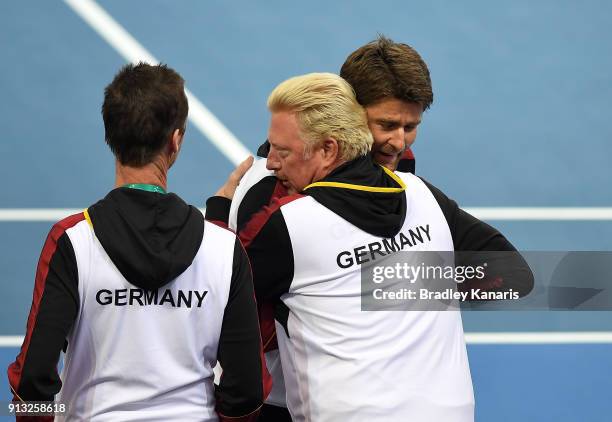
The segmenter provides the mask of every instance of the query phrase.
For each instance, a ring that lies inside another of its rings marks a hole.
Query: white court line
[[[87,23],[122,56],[129,62],[135,63],[142,61],[152,64],[156,64],[160,62],[148,51],[100,6],[94,0],[64,0],[65,3]],[[207,138],[235,165],[236,165],[252,154],[189,90],[185,89],[189,104],[189,119],[196,128]]]
[[[612,332],[517,332],[479,333],[465,333],[466,344],[472,344],[483,345],[488,344],[492,345],[499,344],[503,344],[507,345],[514,344],[520,345],[539,344],[612,344]],[[23,336],[0,336],[0,347],[20,347],[23,341]]]
[[[0,336],[0,347],[19,347],[21,346],[23,342],[24,336]]]
[[[471,208],[465,208],[466,211],[483,220],[497,220],[548,221],[591,221],[612,220],[612,207],[473,207]]]
[[[66,217],[83,211],[83,209],[19,209],[0,209],[0,221],[22,222],[27,221],[35,222],[51,221],[55,222],[63,219]]]
[[[612,332],[504,332],[499,332],[495,333],[465,333],[465,339],[468,344],[589,344],[612,343]]]
[[[82,212],[85,208],[77,209],[16,209],[0,209],[0,222],[46,222],[44,221],[56,222],[74,214]],[[205,213],[205,208],[198,208],[204,215]]]
[[[480,219],[485,220],[510,221],[603,221],[612,220],[612,208],[583,208],[565,207],[543,208],[530,207],[526,208],[516,207],[503,208],[497,207],[479,207],[477,208],[465,208],[465,210]],[[5,208],[0,210],[0,221],[57,221],[68,216],[82,211],[82,209],[16,209]]]

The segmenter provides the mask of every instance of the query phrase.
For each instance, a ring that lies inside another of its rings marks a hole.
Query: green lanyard
[[[122,186],[122,187],[134,189],[138,189],[162,194],[166,194],[167,192],[161,187],[156,185],[146,184],[127,184]]]

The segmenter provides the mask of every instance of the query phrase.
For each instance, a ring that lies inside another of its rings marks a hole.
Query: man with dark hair
[[[374,161],[392,170],[414,173],[414,160],[409,147],[415,140],[422,114],[434,102],[429,71],[425,63],[416,51],[408,45],[394,42],[383,36],[361,47],[349,55],[341,70],[341,76],[351,84],[361,105],[365,107],[369,128],[373,136],[371,155]],[[228,220],[231,228],[236,229],[243,240],[247,241],[261,211],[273,206],[277,201],[293,191],[276,178],[272,171],[278,168],[278,154],[269,156],[269,142],[258,149],[258,155],[268,158],[256,162],[240,183],[232,200],[229,214],[217,198],[208,202],[207,214],[218,220]],[[495,229],[461,210],[456,203],[426,181],[422,181],[435,199],[443,213],[452,235],[452,247],[456,250],[482,250],[511,251],[515,250],[508,240]],[[288,413],[282,409],[286,404],[283,380],[276,343],[274,317],[286,313],[281,302],[272,303],[259,301],[260,322],[268,366],[275,380],[272,392],[262,411],[263,420],[280,420],[278,414],[284,415],[285,420],[290,420]],[[514,286],[525,295],[532,287],[528,275],[521,286]],[[519,257],[517,266],[527,273],[529,268],[523,268],[524,261]],[[220,195],[230,199],[230,195]],[[256,280],[256,290],[260,281]]]
[[[405,44],[397,43],[381,35],[378,39],[363,46],[351,53],[342,66],[340,74],[354,89],[359,103],[366,109],[369,127],[374,137],[374,143],[371,154],[376,161],[392,170],[414,172],[414,159],[410,153],[405,157],[401,157],[415,141],[422,114],[433,103],[433,93],[428,67],[415,49]],[[402,164],[401,158],[406,159]]]
[[[377,39],[359,48],[349,55],[341,68],[340,74],[354,89],[357,100],[366,110],[368,125],[374,140],[371,151],[374,161],[392,170],[415,173],[415,160],[410,147],[415,141],[422,114],[434,101],[429,71],[425,63],[416,51],[408,45],[396,43],[381,35]],[[254,214],[273,201],[292,192],[283,187],[266,167],[266,161],[262,160],[255,163],[236,190],[229,214],[229,226],[241,234]],[[275,337],[272,303],[259,303],[260,321],[268,367],[274,379],[273,389],[262,411],[261,420],[290,419],[285,409],[285,393]],[[258,149],[258,155],[267,159],[270,146],[267,141]]]
[[[105,100],[102,107],[102,112],[106,136],[105,139],[111,150],[121,164],[133,167],[141,167],[151,162],[163,147],[176,129],[183,136],[188,112],[188,103],[183,89],[184,81],[175,71],[164,66],[155,68],[142,64],[134,67],[126,66],[105,90]]]
[[[349,82],[355,91],[359,103],[365,107],[385,99],[394,98],[407,102],[419,104],[426,111],[433,102],[433,94],[429,70],[426,64],[416,50],[404,43],[397,43],[381,34],[377,39],[359,48],[350,54],[341,67],[340,76]]]
[[[363,268],[401,256],[400,251],[415,253],[461,250],[514,250],[511,244],[496,230],[459,209],[457,204],[427,182],[409,173],[396,173],[374,162],[369,152],[373,141],[365,111],[357,102],[351,87],[339,76],[328,74],[310,74],[289,79],[275,88],[267,99],[271,115],[268,135],[271,147],[266,164],[286,191],[300,192],[274,200],[253,215],[240,232],[253,269],[256,296],[264,317],[264,304],[271,302],[286,389],[286,401],[291,417],[298,421],[399,420],[472,422],[474,415],[474,400],[460,313],[456,307],[416,309],[412,312],[398,312],[391,307],[363,313]],[[515,285],[503,285],[501,289],[526,295],[532,288],[531,272],[519,255],[510,270],[490,265],[485,276],[515,275]],[[222,220],[229,204],[225,198],[210,198],[207,203],[207,215]]]
[[[250,267],[244,250],[234,233],[205,220],[201,213],[174,194],[166,192],[167,174],[179,154],[184,135],[188,108],[182,77],[166,65],[126,65],[106,88],[102,110],[106,140],[115,157],[115,188],[104,198],[81,213],[70,216],[54,225],[44,245],[37,269],[32,306],[21,351],[7,371],[15,401],[60,401],[65,407],[67,420],[186,420],[211,421],[218,420],[253,421],[270,388],[261,354],[261,344]],[[218,359],[226,372],[216,392],[213,383],[213,369]],[[56,373],[61,349],[66,353],[61,378]]]

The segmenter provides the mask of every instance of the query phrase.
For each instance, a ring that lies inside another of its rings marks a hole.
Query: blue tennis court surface
[[[294,2],[106,0],[97,3],[155,57],[181,72],[190,91],[252,152],[266,138],[268,118],[265,101],[272,88],[287,77],[315,71],[337,72],[348,54],[380,33],[416,47],[430,67],[435,97],[433,106],[425,114],[414,149],[419,173],[465,207],[612,207],[612,126],[609,115],[612,105],[612,3],[603,1],[473,2],[325,1]],[[0,210],[86,208],[114,186],[113,157],[105,145],[100,111],[103,89],[126,59],[64,1],[0,1],[0,90],[4,94],[0,100],[0,177],[4,184]],[[612,344],[501,344],[470,344],[468,349],[476,397],[477,421],[607,421],[612,413]],[[1,282],[0,337],[24,335],[37,258],[52,221],[0,219],[0,278]],[[612,218],[578,220],[490,220],[521,250],[612,250]],[[234,164],[190,121],[181,156],[170,174],[169,189],[199,207],[226,177]],[[612,332],[612,312],[473,313],[464,315],[465,332]],[[0,347],[0,367],[4,368],[15,358],[17,347]],[[0,401],[10,399],[5,375],[0,378]]]

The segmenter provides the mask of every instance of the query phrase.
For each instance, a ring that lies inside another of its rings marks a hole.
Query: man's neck
[[[115,187],[120,187],[129,184],[148,184],[158,186],[166,190],[167,188],[167,167],[159,162],[155,161],[153,162],[141,167],[137,167],[125,166],[116,161],[115,182]]]
[[[328,166],[321,169],[316,173],[314,177],[312,182],[316,182],[321,180],[328,176],[330,174],[337,168],[343,164],[347,162],[346,161],[341,159],[338,159],[333,163]]]

